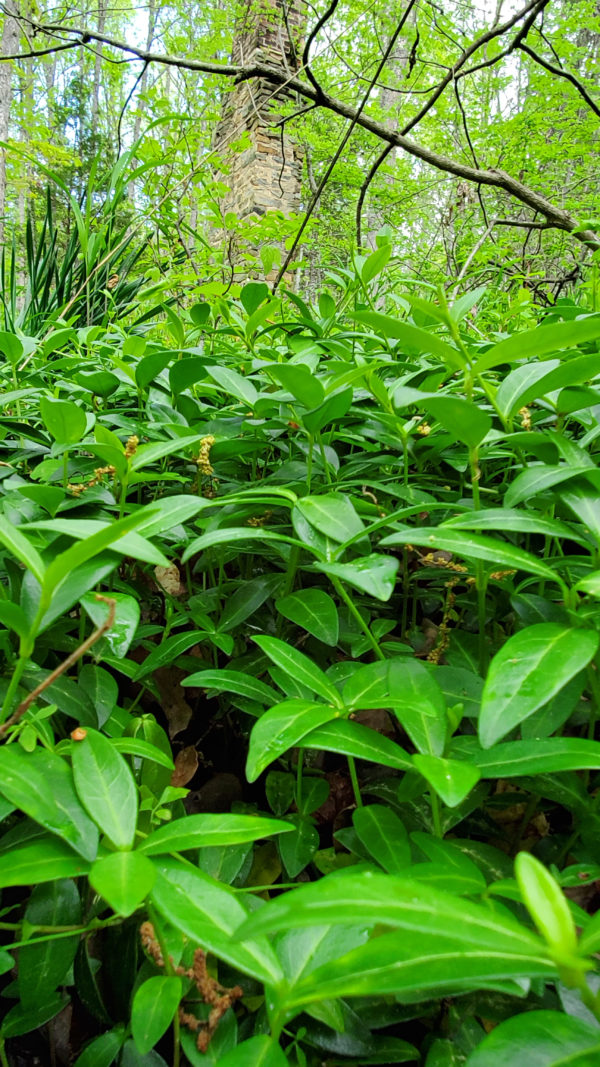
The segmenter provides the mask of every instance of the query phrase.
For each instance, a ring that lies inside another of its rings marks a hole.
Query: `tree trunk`
[[[13,64],[8,62],[1,62],[0,67],[0,141],[7,141],[9,133],[10,116],[12,99],[12,84]],[[18,22],[16,18],[17,8],[14,0],[5,0],[4,7],[5,12],[0,47],[0,53],[4,56],[17,53],[20,35]],[[0,244],[4,244],[5,232],[6,208],[6,154],[4,149],[0,149]]]

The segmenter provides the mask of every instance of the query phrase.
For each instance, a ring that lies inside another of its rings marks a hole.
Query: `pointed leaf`
[[[321,703],[312,703],[300,698],[292,698],[276,705],[265,712],[255,724],[251,732],[246,767],[246,774],[249,781],[255,781],[267,766],[301,741],[308,733],[332,719],[339,717],[340,712],[330,705]]]
[[[131,1011],[131,1029],[138,1051],[143,1054],[149,1052],[160,1039],[171,1024],[182,997],[182,982],[180,977],[163,975],[149,978],[139,986],[134,996]]]
[[[178,819],[153,831],[143,842],[137,851],[151,855],[161,854],[208,846],[230,846],[253,841],[290,831],[290,824],[282,820],[266,817],[240,814],[207,814],[187,815],[185,819]]]
[[[128,917],[139,907],[151,890],[155,880],[155,870],[150,860],[140,853],[141,852],[116,852],[97,860],[92,867],[89,876],[90,884],[107,902],[115,913]]]
[[[492,661],[483,691],[479,725],[479,737],[484,748],[489,748],[550,699],[593,659],[598,647],[598,634],[590,630],[577,630],[552,623],[539,623],[513,634]]]
[[[323,589],[309,588],[297,592],[276,600],[276,608],[286,618],[293,622],[324,643],[333,646],[337,645],[339,634],[339,622],[337,609],[334,601]]]
[[[331,576],[342,580],[361,591],[382,601],[388,601],[393,593],[400,561],[392,556],[374,553],[348,563],[318,563],[314,564],[315,569]]]
[[[279,667],[292,678],[336,707],[341,707],[342,703],[339,692],[333,685],[322,670],[314,664],[310,658],[280,639],[264,635],[252,638],[258,647]]]
[[[451,759],[444,759],[434,756],[417,754],[412,757],[416,768],[423,776],[448,807],[456,807],[466,798],[481,776],[480,769],[468,763]]]
[[[72,743],[72,762],[76,788],[82,803],[91,817],[116,848],[127,849],[132,847],[136,830],[138,804],[137,791],[131,770],[122,756],[108,738],[94,730],[88,729],[83,740]]]

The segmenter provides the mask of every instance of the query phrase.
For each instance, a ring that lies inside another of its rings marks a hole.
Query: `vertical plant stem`
[[[441,817],[441,802],[439,797],[435,791],[431,788],[430,793],[430,800],[432,817],[435,836],[441,839],[444,837]]]
[[[297,753],[296,796],[296,805],[299,811],[301,810],[302,792],[303,766],[303,750],[298,748]]]
[[[347,759],[350,777],[353,789],[355,801],[357,808],[363,807],[363,803],[358,780],[355,761],[354,757],[348,755]]]
[[[351,614],[368,640],[371,648],[377,658],[381,660],[386,659],[379,646],[377,641],[359,610],[354,603],[352,599],[348,594],[339,579],[331,576],[332,583],[338,594],[348,608]]]

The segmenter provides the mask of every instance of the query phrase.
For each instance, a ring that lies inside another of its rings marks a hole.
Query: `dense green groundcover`
[[[77,1067],[221,1064],[225,1067],[418,1063],[431,1067],[593,1066],[600,1062],[599,919],[593,916],[600,879],[600,743],[595,739],[600,691],[597,670],[600,581],[600,314],[562,300],[532,329],[511,333],[492,315],[493,295],[478,289],[452,303],[407,281],[385,297],[376,287],[391,250],[386,244],[330,280],[315,306],[289,291],[274,298],[259,281],[134,326],[89,304],[75,319],[32,311],[29,326],[0,333],[1,645],[3,700],[0,755],[0,967],[4,975],[0,1063],[74,1052]]]

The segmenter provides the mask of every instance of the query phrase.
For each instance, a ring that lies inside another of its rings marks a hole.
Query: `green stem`
[[[6,1055],[5,1042],[4,1038],[0,1038],[0,1067],[10,1067],[10,1065]]]
[[[351,614],[358,624],[360,628],[367,638],[372,649],[376,657],[381,660],[385,660],[385,656],[379,647],[378,643],[360,612],[344,588],[340,580],[330,575],[333,586],[340,597],[343,600]]]
[[[149,917],[154,929],[155,936],[160,947],[166,975],[175,975],[175,969],[169,955],[167,946],[161,931],[157,917],[151,905],[148,909]],[[173,1015],[173,1067],[180,1067],[180,1034],[179,1005]]]
[[[441,814],[441,802],[439,797],[434,790],[430,790],[430,800],[432,817],[435,837],[442,839],[444,835],[443,832]]]
[[[355,801],[357,808],[363,807],[363,803],[358,780],[355,761],[354,757],[348,755],[347,759],[350,777],[353,789]]]
[[[21,656],[18,660],[7,690],[0,715],[0,722],[4,722],[8,718],[12,711],[13,702],[23,673],[30,657],[25,657]]]
[[[303,764],[303,750],[298,748],[297,761],[296,792],[296,805],[299,811],[301,810],[302,788]]]

